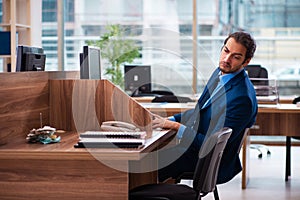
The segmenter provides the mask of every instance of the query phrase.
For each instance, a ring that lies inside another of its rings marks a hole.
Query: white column
[[[153,62],[153,51],[159,51],[163,60],[174,60],[174,55],[180,55],[180,44],[179,23],[177,9],[177,2],[174,0],[151,0],[147,1],[143,1],[143,39],[143,47],[147,49],[143,54],[143,63]]]
[[[42,1],[40,0],[31,0],[31,15],[30,13],[31,19],[31,40],[30,44],[33,46],[42,47]]]
[[[64,0],[57,0],[57,23],[58,49],[58,71],[64,71],[64,56],[65,52],[64,37]]]
[[[192,86],[194,93],[197,93],[197,77],[198,59],[197,57],[198,53],[198,21],[197,4],[197,0],[193,0],[193,36],[193,71]]]

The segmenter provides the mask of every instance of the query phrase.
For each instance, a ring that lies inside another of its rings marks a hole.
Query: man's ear
[[[244,67],[245,67],[250,63],[251,59],[252,58],[248,58],[248,59],[244,61],[243,66]]]

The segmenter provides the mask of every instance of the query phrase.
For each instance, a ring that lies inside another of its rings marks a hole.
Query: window
[[[218,66],[219,53],[224,37],[230,32],[237,30],[245,30],[252,33],[257,39],[258,47],[255,56],[251,62],[255,64],[260,64],[268,69],[271,75],[284,67],[299,65],[300,55],[298,53],[300,29],[299,15],[300,2],[291,0],[284,1],[280,0],[269,1],[265,0],[259,1],[234,1],[220,0],[218,4],[214,1],[199,2],[197,19],[199,32],[197,42],[192,39],[193,23],[193,0],[153,0],[149,1],[143,0],[112,0],[108,1],[100,0],[65,0],[65,70],[79,69],[79,63],[78,54],[86,41],[99,39],[104,32],[106,24],[120,24],[127,29],[126,35],[137,41],[141,48],[141,58],[134,60],[138,64],[151,64],[154,70],[152,76],[154,80],[174,89],[176,94],[193,94],[192,88],[193,67],[197,67],[198,94],[200,93],[213,69]],[[56,0],[43,0],[43,39],[42,43],[48,58],[46,67],[50,70],[57,70],[57,21],[57,9]],[[198,66],[193,66],[193,45],[195,41],[198,45]],[[291,94],[300,93],[300,89],[287,92]],[[103,68],[108,67],[104,60]]]
[[[57,0],[43,0],[42,7],[43,18],[42,21],[45,22],[56,22],[57,20]],[[65,7],[65,21],[68,22],[74,22],[74,0],[66,0]]]

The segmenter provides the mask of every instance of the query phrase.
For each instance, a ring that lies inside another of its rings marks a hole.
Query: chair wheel
[[[258,153],[258,158],[262,158],[262,153],[260,153],[259,155]]]
[[[269,157],[271,154],[271,153],[268,149],[267,154]]]

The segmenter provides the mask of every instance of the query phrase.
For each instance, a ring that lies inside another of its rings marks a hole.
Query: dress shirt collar
[[[241,71],[244,69],[241,69],[236,72],[227,74],[221,75],[221,71],[219,72],[219,76],[220,82],[223,86],[224,85],[228,82],[234,77]]]

